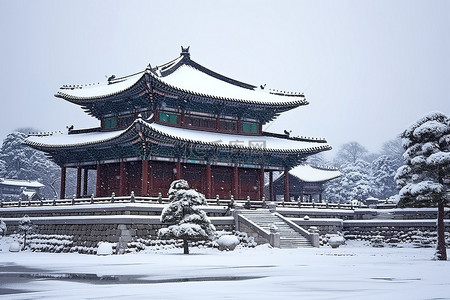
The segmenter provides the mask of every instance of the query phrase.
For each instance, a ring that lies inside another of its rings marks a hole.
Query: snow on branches
[[[450,169],[450,145],[447,138],[450,134],[450,119],[441,113],[433,113],[414,123],[402,133],[402,144],[405,150],[403,157],[405,164],[398,169],[395,177],[400,190],[400,200],[399,205],[410,205],[419,206],[428,205],[418,203],[418,201],[423,201],[436,203],[444,199],[443,195],[448,188],[444,183],[444,177]]]
[[[184,253],[189,254],[188,241],[210,240],[214,238],[215,234],[215,228],[207,217],[205,212],[198,208],[199,205],[207,205],[204,195],[194,190],[189,188],[189,184],[185,180],[181,179],[171,183],[168,194],[171,203],[163,209],[161,216],[161,222],[172,224],[167,228],[163,228],[158,231],[158,237],[162,239],[182,239],[184,244]]]
[[[449,188],[450,158],[450,118],[441,113],[431,113],[413,124],[400,135],[405,152],[403,156],[404,160],[404,165],[399,168],[395,177],[398,187],[401,188],[399,194],[400,200],[398,205],[402,207],[411,206],[438,206],[438,218],[437,223],[438,239],[437,252],[436,257],[440,260],[447,260],[445,240],[444,215],[444,207],[447,200],[445,195]]]

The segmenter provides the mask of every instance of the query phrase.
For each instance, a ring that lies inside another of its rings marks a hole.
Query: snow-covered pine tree
[[[172,182],[168,194],[171,203],[163,209],[161,216],[161,222],[172,224],[167,228],[163,228],[158,231],[158,237],[162,239],[183,239],[184,254],[189,254],[188,241],[211,240],[215,234],[215,228],[210,221],[205,212],[196,206],[207,204],[204,195],[194,190],[189,188],[189,183],[185,180],[181,179]]]
[[[25,250],[26,245],[27,235],[33,232],[35,228],[34,225],[27,214],[19,221],[19,225],[18,228],[19,232],[23,233],[24,237],[23,246],[22,250]]]
[[[370,173],[369,163],[362,160],[358,160],[353,163],[349,162],[341,165],[340,169],[342,176],[333,180],[326,184],[324,195],[328,201],[338,203],[346,203],[353,200],[365,201],[372,193],[372,189],[370,183],[371,178]]]
[[[34,149],[24,144],[24,141],[27,135],[24,130],[19,130],[11,133],[4,139],[0,154],[0,177],[25,180],[37,180],[46,186],[41,191],[42,195],[47,198],[53,198],[54,193],[51,187],[55,180],[58,181],[60,174],[60,168],[54,163],[42,152]],[[68,171],[68,182],[74,182],[76,181],[70,173]]]
[[[380,199],[387,199],[397,193],[396,183],[395,182],[394,177],[399,166],[397,164],[390,156],[385,155],[381,155],[371,163],[371,178],[372,176],[371,184],[374,196]]]
[[[438,240],[436,258],[440,260],[447,260],[445,240],[444,213],[445,205],[448,201],[447,197],[449,188],[450,158],[450,119],[445,115],[441,113],[432,113],[418,120],[402,133],[402,144],[405,151],[403,155],[404,161],[404,165],[399,168],[396,174],[396,180],[399,188],[401,188],[399,194],[400,199],[398,205],[401,207],[413,207],[438,206],[438,219],[437,224]]]

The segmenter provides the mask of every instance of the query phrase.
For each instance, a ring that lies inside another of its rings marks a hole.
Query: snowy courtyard
[[[277,249],[264,245],[253,248],[238,248],[234,251],[222,252],[216,249],[192,248],[190,255],[182,255],[182,249],[160,250],[156,252],[148,249],[136,254],[101,256],[63,253],[9,252],[8,238],[2,238],[0,244],[0,299],[350,299],[450,299],[450,269],[447,261],[433,261],[434,248],[373,248],[358,242],[351,242],[337,249],[326,247],[317,248]]]

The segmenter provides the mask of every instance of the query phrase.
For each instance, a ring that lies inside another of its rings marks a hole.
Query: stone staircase
[[[312,243],[308,239],[298,232],[293,229],[286,221],[276,214],[272,213],[266,209],[260,209],[256,210],[240,210],[239,214],[248,219],[264,230],[270,232],[271,225],[275,225],[277,227],[277,231],[280,235],[280,248],[309,248],[313,247]]]

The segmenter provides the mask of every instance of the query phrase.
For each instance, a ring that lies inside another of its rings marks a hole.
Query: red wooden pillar
[[[82,170],[84,171],[83,178],[83,195],[87,195],[88,191],[88,169],[89,171],[88,167],[86,167]]]
[[[220,131],[220,119],[218,115],[215,120],[215,129],[216,131]]]
[[[148,183],[147,190],[149,196],[152,195],[153,189],[153,168],[152,163],[151,165],[149,161],[148,163],[148,173],[149,175],[147,179],[148,179]]]
[[[143,196],[147,196],[148,194],[148,177],[149,171],[148,173],[149,167],[149,161],[147,160],[143,160],[142,163],[142,186],[141,195]]]
[[[289,173],[287,167],[284,172],[284,201],[290,201],[290,197],[289,182]]]
[[[97,164],[96,177],[96,197],[100,197],[101,195],[101,186],[102,182],[101,173],[101,165],[99,164]]]
[[[125,195],[126,183],[126,169],[125,162],[121,161],[119,167],[119,196],[123,196]]]
[[[260,195],[260,199],[261,201],[264,195],[264,168],[261,168],[260,170],[259,183]]]
[[[185,119],[185,112],[182,112],[180,115],[180,126],[183,127],[184,127]]]
[[[64,166],[62,167],[61,168],[61,178],[60,195],[60,199],[65,199],[66,187],[66,167]]]
[[[233,169],[233,179],[232,188],[235,199],[239,199],[240,198],[239,187],[239,171],[237,166],[234,166]]]
[[[274,201],[273,190],[273,171],[270,171],[269,176],[269,201]]]
[[[206,164],[206,173],[205,177],[206,181],[206,191],[205,195],[207,199],[209,199],[211,198],[212,184],[212,177],[211,166],[210,164]]]
[[[177,180],[181,179],[182,176],[181,171],[182,170],[181,167],[181,162],[179,161],[178,160],[175,164],[175,179]]]
[[[81,198],[81,174],[82,176],[81,168],[79,165],[77,168],[77,175],[76,192],[76,198]]]

